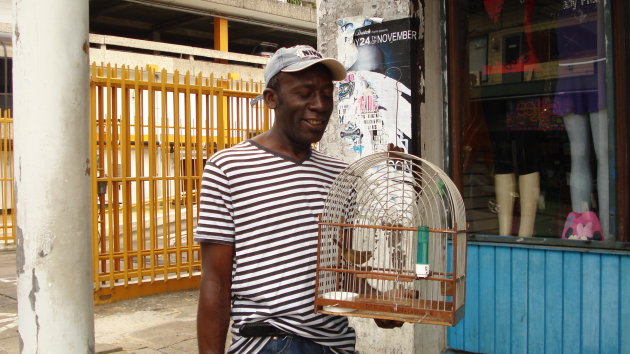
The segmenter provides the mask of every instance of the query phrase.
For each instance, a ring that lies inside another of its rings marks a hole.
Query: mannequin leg
[[[533,235],[538,201],[540,193],[540,172],[535,172],[519,176],[520,216],[519,236],[530,237]]]
[[[506,236],[511,235],[515,190],[515,174],[511,173],[507,174],[495,174],[495,190],[498,207],[499,231],[499,235]]]
[[[610,238],[609,221],[609,205],[610,201],[609,190],[609,164],[608,141],[608,123],[607,110],[604,109],[590,114],[591,129],[593,140],[593,144],[597,161],[597,182],[599,218],[603,233],[603,237],[606,241]]]
[[[590,209],[590,204],[592,188],[592,180],[590,166],[590,156],[589,151],[591,138],[588,132],[588,124],[586,115],[572,114],[564,116],[564,124],[569,137],[571,157],[570,189],[571,193],[572,210],[576,212],[583,212]]]

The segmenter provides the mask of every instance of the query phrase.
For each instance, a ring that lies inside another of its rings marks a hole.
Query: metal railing
[[[198,210],[200,179],[206,159],[217,151],[268,130],[273,117],[262,104],[253,107],[248,104],[262,90],[262,83],[186,74],[108,66],[94,65],[91,70],[90,103],[91,178],[94,291],[95,302],[100,303],[149,294],[198,286],[200,268],[199,247],[192,241]],[[9,110],[0,111],[0,247],[16,247],[15,219],[13,141],[13,119]]]
[[[196,60],[208,61],[221,60],[248,65],[266,65],[268,58],[256,55],[243,54],[196,47],[144,40],[116,36],[93,34],[89,34],[89,41],[92,46],[96,46],[100,49],[105,50],[124,51],[128,52],[145,51],[158,52],[164,55],[192,58]]]
[[[0,110],[0,248],[7,246],[13,247],[16,243],[15,214],[15,203],[13,190],[14,188],[14,170],[13,147],[13,120],[10,110]]]
[[[218,150],[226,148],[268,129],[270,125],[270,112],[260,104],[252,108],[248,103],[262,91],[262,83],[167,72],[93,65],[91,81],[91,143],[92,185],[92,208],[95,293],[95,302],[100,303],[165,291],[192,288],[198,285],[200,270],[199,247],[192,242],[198,211],[200,179],[206,159]]]

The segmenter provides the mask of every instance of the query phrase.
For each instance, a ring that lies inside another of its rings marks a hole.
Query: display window
[[[464,103],[454,135],[457,171],[461,176],[461,188],[466,204],[469,229],[472,234],[533,238],[538,237],[599,242],[616,241],[615,134],[612,33],[609,1],[599,0],[467,0],[465,6],[456,6],[460,16],[465,17],[466,33],[459,41],[467,60],[458,78],[467,83],[456,98]]]

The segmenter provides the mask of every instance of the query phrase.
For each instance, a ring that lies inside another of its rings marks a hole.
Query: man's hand
[[[388,151],[391,152],[404,152],[404,148],[400,147],[397,146],[392,143],[389,143],[388,146]]]
[[[418,291],[409,289],[393,289],[383,292],[382,297],[387,299],[396,298],[409,298],[413,299],[419,297]],[[404,323],[403,321],[392,320],[380,319],[374,319],[376,325],[380,328],[389,329],[402,327]]]
[[[374,319],[376,325],[380,328],[386,329],[390,329],[402,327],[404,323],[403,321],[389,320],[381,319]]]

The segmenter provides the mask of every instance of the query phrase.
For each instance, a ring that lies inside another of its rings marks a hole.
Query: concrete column
[[[18,321],[21,353],[94,353],[93,292],[91,257],[89,138],[89,124],[88,7],[88,0],[14,0],[14,114],[15,176],[17,215],[17,245],[16,259],[18,279]]]
[[[386,21],[409,17],[418,17],[420,26],[419,30],[421,46],[418,54],[422,56],[419,62],[421,75],[419,85],[414,88],[419,97],[418,103],[419,121],[417,125],[420,131],[412,132],[420,145],[415,153],[442,166],[444,153],[442,139],[443,102],[441,61],[442,29],[440,22],[440,7],[438,1],[427,0],[394,1],[366,0],[335,1],[317,0],[318,48],[326,56],[337,57],[338,51],[336,38],[338,34],[337,20],[354,16],[367,17],[379,17]],[[444,326],[411,324],[407,323],[398,329],[380,329],[369,319],[351,318],[350,322],[357,332],[357,350],[362,353],[416,353],[429,354],[440,353],[446,346],[446,331]],[[320,143],[320,149],[326,153],[336,156],[342,156],[339,142],[340,122],[335,108],[326,132]]]

